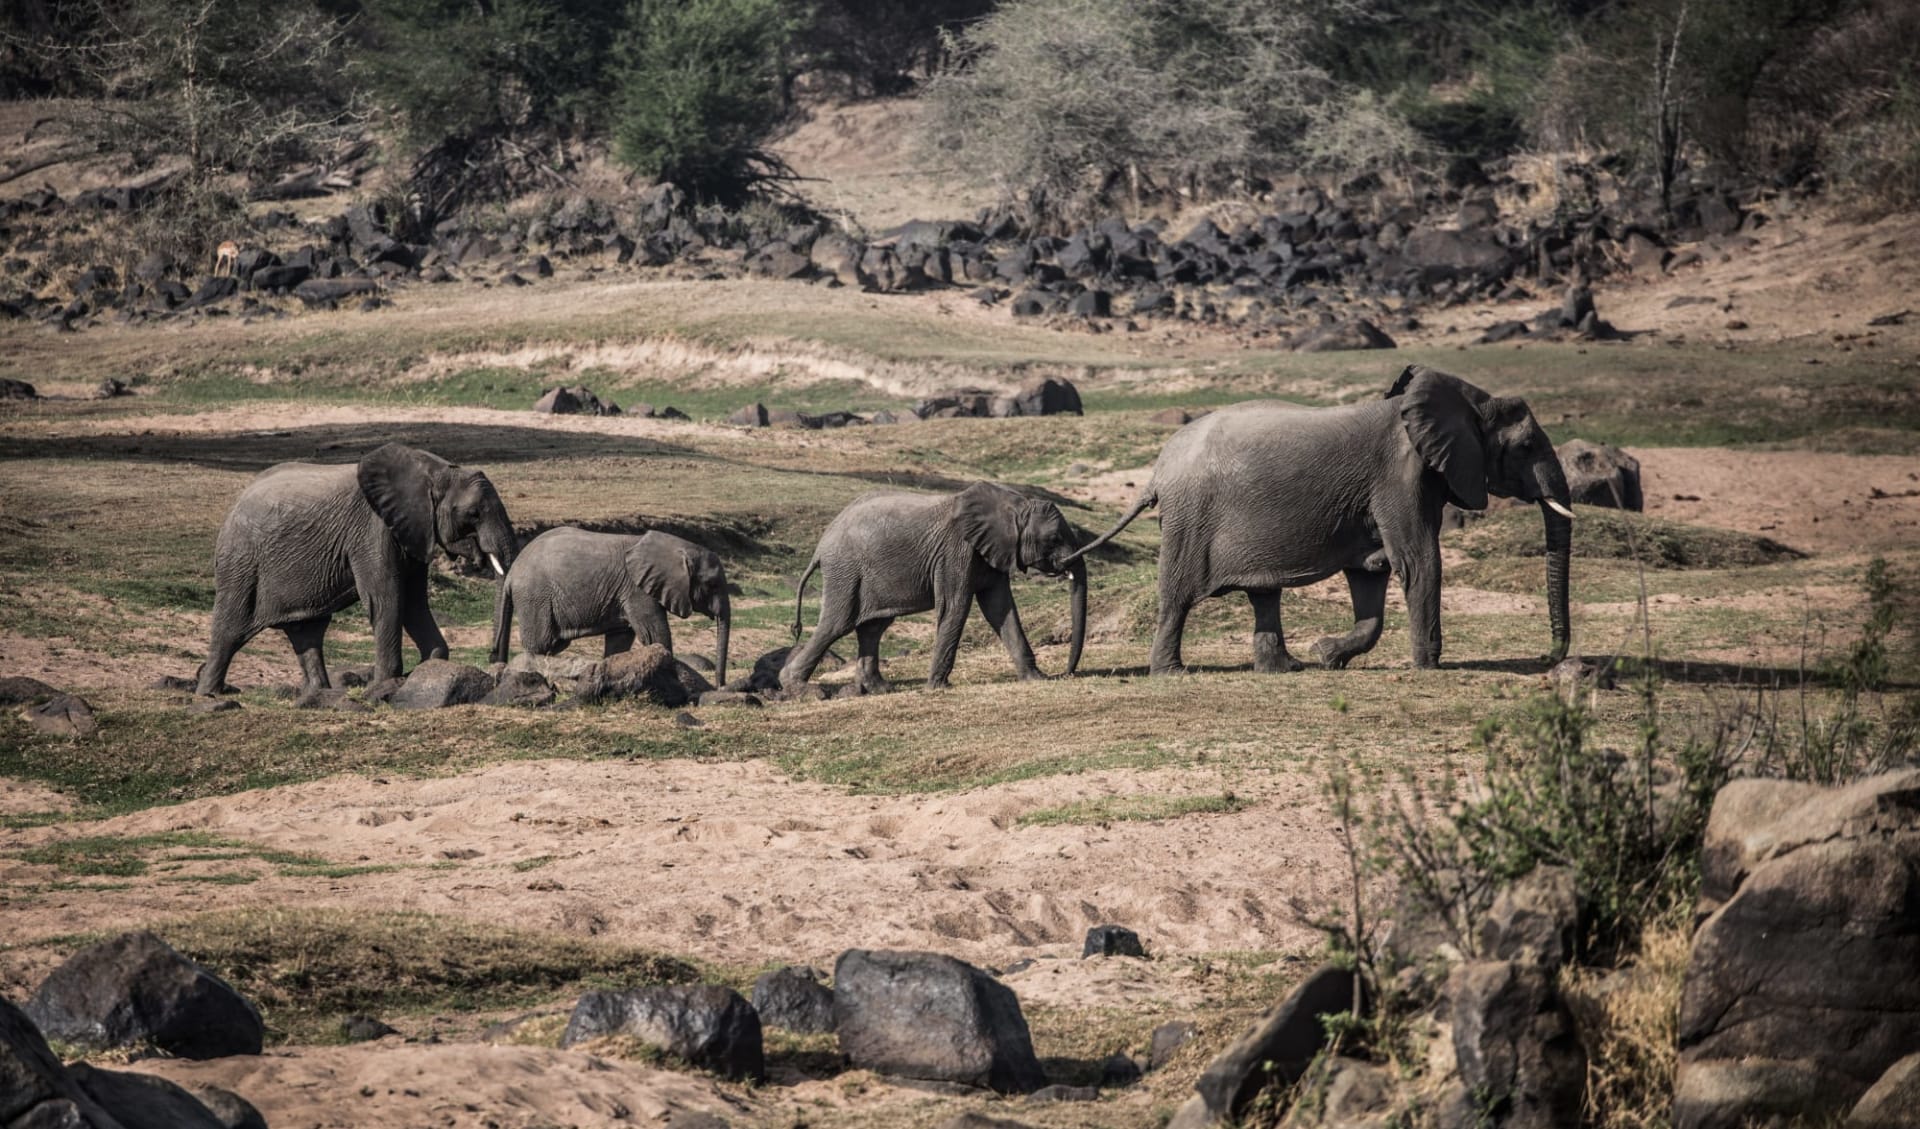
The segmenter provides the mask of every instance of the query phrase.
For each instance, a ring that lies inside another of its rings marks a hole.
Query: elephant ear
[[[657,601],[677,618],[686,618],[692,614],[691,596],[693,560],[685,548],[662,542],[649,535],[640,538],[624,555],[630,578],[641,590]]]
[[[997,571],[1012,573],[1019,565],[1018,557],[1021,515],[1025,499],[1007,488],[984,482],[976,482],[957,495],[954,521],[963,539]]]
[[[406,553],[418,560],[429,560],[436,540],[435,510],[442,478],[451,465],[438,457],[397,443],[389,443],[361,458],[357,470],[358,486],[365,500],[395,535]]]
[[[1468,510],[1485,510],[1488,500],[1486,485],[1487,470],[1481,406],[1491,398],[1485,392],[1447,373],[1412,365],[1404,371],[1388,395],[1401,395],[1400,416],[1409,436],[1425,463],[1445,479],[1452,502]]]

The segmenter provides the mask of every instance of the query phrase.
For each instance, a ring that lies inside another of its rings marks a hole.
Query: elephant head
[[[1548,598],[1555,660],[1565,656],[1570,640],[1568,590],[1572,516],[1569,488],[1557,453],[1523,399],[1494,396],[1454,376],[1420,366],[1408,366],[1386,395],[1400,398],[1399,414],[1410,439],[1426,465],[1444,480],[1450,500],[1465,509],[1484,510],[1490,494],[1539,504],[1544,521],[1548,563]]]
[[[715,658],[718,686],[726,683],[731,614],[727,577],[721,559],[711,551],[676,536],[653,530],[639,537],[625,555],[628,574],[634,584],[677,618],[685,618],[697,611],[714,620],[716,651]]]
[[[481,471],[457,466],[433,454],[391,442],[366,455],[358,464],[357,479],[362,496],[395,536],[404,551],[416,560],[427,561],[436,545],[455,556],[487,560],[498,577],[504,577],[516,554],[518,543],[504,506],[489,479]]]
[[[1055,503],[1026,497],[1006,487],[980,481],[960,493],[956,504],[955,521],[964,539],[994,568],[1010,574],[1017,570],[1071,578],[1071,640],[1066,674],[1076,672],[1085,640],[1088,573],[1071,528]]]

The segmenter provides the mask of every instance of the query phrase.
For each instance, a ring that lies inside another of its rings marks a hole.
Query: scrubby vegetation
[[[1900,208],[1920,197],[1920,79],[1907,46],[1920,31],[1912,6],[1897,0],[1496,0],[1476,5],[1328,0],[1295,3],[1041,0],[967,0],[908,6],[786,0],[404,3],[386,1],[90,0],[82,4],[9,7],[0,54],[0,91],[80,96],[91,136],[138,154],[186,156],[192,168],[244,173],[256,182],[365,123],[390,140],[389,164],[410,168],[414,194],[439,207],[458,168],[479,182],[460,191],[477,199],[553,184],[590,150],[610,151],[640,175],[672,178],[703,199],[736,200],[775,173],[763,145],[795,110],[797,84],[861,94],[899,94],[927,82],[929,158],[996,185],[1037,219],[1087,218],[1124,201],[1237,193],[1294,173],[1387,176],[1534,151],[1608,156],[1667,191],[1685,162],[1754,181],[1841,184],[1866,207]]]

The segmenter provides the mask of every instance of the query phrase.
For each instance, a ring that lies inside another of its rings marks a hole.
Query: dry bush
[[[1642,934],[1639,945],[1623,966],[1612,971],[1571,965],[1561,975],[1560,988],[1574,1015],[1588,1057],[1584,1125],[1599,1129],[1657,1129],[1670,1125],[1674,1078],[1678,1060],[1678,1020],[1683,977],[1689,954],[1689,932],[1678,918]]]

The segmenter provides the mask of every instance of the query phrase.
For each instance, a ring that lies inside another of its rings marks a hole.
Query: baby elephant
[[[813,637],[793,651],[779,677],[783,688],[792,689],[806,681],[830,645],[851,631],[857,632],[859,656],[857,678],[863,693],[888,690],[879,673],[879,642],[895,617],[931,610],[936,612],[938,630],[927,685],[935,688],[947,685],[969,609],[976,599],[986,620],[1000,636],[1021,679],[1043,678],[1018,619],[1009,579],[1015,569],[1072,578],[1072,629],[1067,674],[1076,670],[1085,636],[1087,577],[1085,560],[1073,558],[1077,543],[1063,515],[1053,503],[1033,500],[1003,486],[978,481],[954,496],[879,491],[854,500],[830,523],[797,586],[794,637],[799,639],[805,586],[816,569],[823,573],[822,611]]]
[[[524,650],[539,655],[558,654],[575,639],[603,635],[605,656],[628,651],[635,641],[673,647],[664,611],[684,619],[696,610],[715,620],[717,680],[725,684],[730,626],[730,603],[724,567],[716,554],[679,537],[656,531],[635,535],[593,533],[573,527],[559,527],[541,534],[525,546],[497,592],[492,662],[506,662],[515,607],[522,613],[521,640]]]

